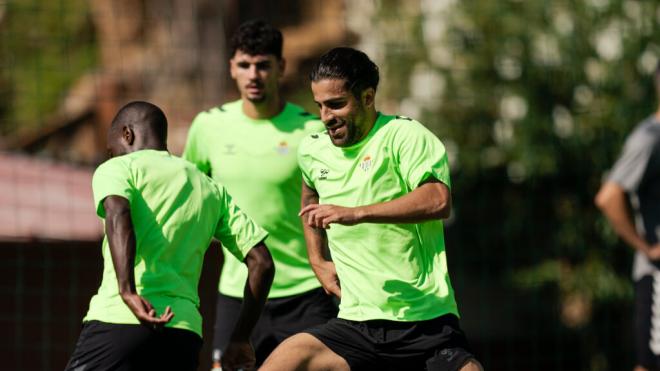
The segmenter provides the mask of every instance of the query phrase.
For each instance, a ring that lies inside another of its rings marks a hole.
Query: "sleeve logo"
[[[329,171],[328,169],[320,169],[320,173],[319,180],[326,180],[328,175]]]

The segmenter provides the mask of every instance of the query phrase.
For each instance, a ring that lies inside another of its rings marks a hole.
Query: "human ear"
[[[122,138],[126,143],[128,146],[132,146],[135,140],[135,136],[134,132],[131,127],[125,126],[122,129]]]
[[[280,58],[278,62],[279,68],[279,75],[281,78],[284,74],[285,69],[286,65],[286,61],[284,58]]]
[[[236,62],[234,58],[233,58],[229,60],[229,70],[231,78],[235,80],[236,78]]]
[[[375,91],[373,88],[369,87],[362,92],[361,96],[362,104],[366,107],[372,106],[374,105],[375,97]]]

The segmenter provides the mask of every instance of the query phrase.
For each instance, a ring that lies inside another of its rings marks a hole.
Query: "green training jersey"
[[[399,321],[417,321],[430,319],[449,313],[459,315],[447,269],[443,230],[443,224],[439,219],[415,224],[388,224],[364,223],[351,226],[332,224],[327,231],[328,243],[340,282],[342,294],[339,317],[350,320],[361,321],[376,319]],[[413,191],[427,178],[434,177],[450,187],[449,167],[444,146],[433,134],[418,122],[407,118],[379,114],[374,126],[365,138],[355,145],[344,148],[334,146],[326,133],[312,134],[301,143],[298,155],[305,183],[318,192],[320,204],[331,204],[348,207],[362,206],[393,200]]]
[[[98,216],[104,220],[105,216],[103,201],[107,196],[119,196],[128,199],[136,240],[136,252],[134,264],[134,273],[137,292],[151,302],[159,315],[170,305],[175,316],[166,326],[193,331],[201,336],[202,320],[199,310],[198,283],[205,253],[213,236],[219,239],[238,262],[243,261],[249,250],[268,234],[239,210],[225,190],[208,177],[197,170],[192,164],[165,151],[143,150],[110,159],[98,167],[93,177],[93,192]],[[119,294],[117,280],[106,235],[102,244],[104,267],[102,282],[97,294],[91,298],[89,310],[84,320],[98,320],[103,322],[121,324],[139,324],[138,320],[124,303]]]
[[[242,112],[242,101],[238,100],[199,114],[192,123],[183,157],[196,164],[198,168],[226,187],[238,206],[269,233],[266,243],[270,250],[276,267],[275,277],[268,298],[287,297],[321,287],[308,262],[301,221],[299,217],[301,189],[301,174],[297,164],[296,153],[299,143],[305,136],[323,129],[323,124],[300,107],[288,102],[282,112],[271,119],[251,119]],[[243,296],[242,284],[247,276],[246,266],[227,258],[220,276],[219,290],[222,294],[239,298]]]

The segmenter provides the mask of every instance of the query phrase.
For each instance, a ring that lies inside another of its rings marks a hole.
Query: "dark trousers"
[[[146,326],[140,325],[114,324],[97,321],[89,321],[84,323],[74,351],[65,369],[74,371],[81,370],[87,371],[96,370],[164,370],[168,369],[177,370],[196,370],[199,363],[199,354],[202,344],[202,339],[194,332],[180,329],[166,328],[155,330]]]

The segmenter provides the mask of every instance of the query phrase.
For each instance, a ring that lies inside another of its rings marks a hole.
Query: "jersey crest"
[[[364,157],[360,163],[359,166],[364,172],[367,172],[372,166],[373,160],[370,155],[368,155]]]
[[[281,155],[285,155],[289,154],[290,150],[290,147],[289,147],[287,142],[285,141],[280,141],[276,148],[277,153]]]

